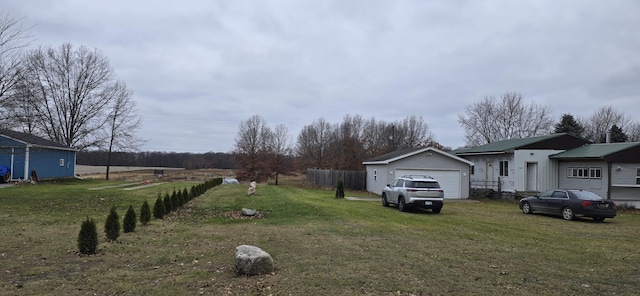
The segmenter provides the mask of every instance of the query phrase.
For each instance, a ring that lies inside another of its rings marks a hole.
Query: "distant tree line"
[[[191,169],[217,168],[222,169],[236,169],[237,165],[233,155],[229,153],[210,152],[201,154],[195,153],[155,152],[113,152],[111,158],[111,165],[118,166],[132,166],[155,167],[170,167]],[[102,166],[106,165],[108,151],[86,151],[85,150],[77,152],[77,164],[82,165],[97,165]]]
[[[436,142],[425,121],[420,116],[408,116],[402,120],[391,122],[381,121],[374,118],[365,119],[359,115],[354,116],[346,114],[341,123],[331,123],[322,118],[315,120],[310,124],[303,127],[294,144],[285,126],[279,125],[272,129],[261,116],[255,115],[241,122],[235,145],[234,156],[238,163],[237,178],[244,179],[262,180],[275,177],[277,185],[278,175],[298,171],[305,172],[307,168],[319,168],[343,170],[363,170],[362,161],[400,149],[427,146],[434,146],[441,149],[447,149]]]

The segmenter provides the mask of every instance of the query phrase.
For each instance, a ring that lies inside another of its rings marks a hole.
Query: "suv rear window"
[[[432,181],[407,181],[408,185],[407,183],[406,187],[413,188],[440,188],[438,182]]]

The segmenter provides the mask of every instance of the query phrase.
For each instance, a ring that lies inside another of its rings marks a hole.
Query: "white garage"
[[[467,160],[437,149],[432,147],[420,147],[401,150],[386,154],[376,158],[363,162],[366,168],[367,174],[367,191],[380,194],[386,185],[392,183],[395,178],[407,175],[427,175],[436,179],[444,191],[446,199],[465,199],[469,197],[470,187],[470,170],[473,163]]]
[[[396,177],[399,177],[407,175],[411,175],[430,176],[438,181],[440,187],[444,190],[444,194],[445,198],[457,199],[461,199],[461,172],[458,170],[432,170],[410,169],[396,169],[395,174]]]

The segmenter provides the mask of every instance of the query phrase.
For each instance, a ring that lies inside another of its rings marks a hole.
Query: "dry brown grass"
[[[102,227],[111,205],[116,204],[122,214],[129,204],[154,199],[157,193],[195,184],[191,182],[178,181],[133,191],[124,191],[117,188],[94,191],[86,189],[113,183],[93,180],[0,189],[0,272],[0,295],[338,295],[637,295],[640,290],[640,255],[637,251],[640,216],[627,212],[602,224],[586,220],[568,222],[556,217],[522,214],[515,204],[503,202],[447,203],[441,214],[420,211],[403,213],[375,202],[335,199],[332,191],[302,189],[293,187],[258,185],[259,196],[246,196],[246,184],[218,186],[162,220],[154,220],[147,226],[138,226],[135,233],[124,234],[115,242],[106,242]],[[240,243],[260,246],[274,257],[277,269],[274,273],[252,277],[239,276],[234,273],[233,254]],[[98,255],[82,256],[77,253],[76,240],[81,223],[87,216],[96,219],[101,240]],[[236,212],[243,207],[255,208],[261,212],[259,219],[239,219]]]
[[[171,168],[155,168],[157,169],[147,168],[126,167],[122,168],[114,168],[114,171],[110,171],[109,175],[109,179],[115,181],[134,181],[155,180],[163,182],[181,181],[196,182],[203,182],[217,177],[228,178],[235,176],[234,170],[224,169],[206,169],[190,170]],[[84,169],[79,175],[82,179],[104,180],[106,176],[104,167],[97,167],[94,169]],[[153,174],[157,170],[164,172],[160,175]]]

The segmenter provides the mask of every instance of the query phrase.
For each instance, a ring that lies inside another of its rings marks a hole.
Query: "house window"
[[[59,166],[64,166],[65,164],[65,163],[64,159],[60,159],[59,162]]]
[[[640,168],[637,168],[636,180],[636,184],[640,184]]]
[[[575,167],[571,167],[567,169],[567,177],[570,178],[575,178],[594,179],[598,179],[602,178],[601,172],[601,168],[595,168]]]
[[[475,174],[475,166],[471,165],[473,166],[470,166],[470,174],[473,175]]]
[[[499,175],[502,176],[508,176],[508,161],[500,161],[499,166]]]
[[[374,181],[377,181],[377,169],[374,169],[374,176],[373,177]]]

